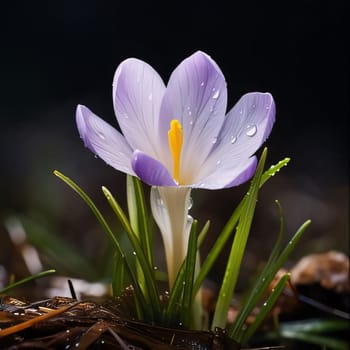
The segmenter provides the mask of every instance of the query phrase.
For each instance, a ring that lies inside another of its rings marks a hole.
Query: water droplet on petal
[[[157,206],[161,208],[162,207],[164,207],[164,203],[163,199],[159,198],[157,200]]]
[[[193,124],[193,120],[190,120],[189,123],[190,126],[194,125]]]
[[[213,94],[212,98],[215,99],[217,99],[219,97],[220,93],[220,91],[218,90]]]
[[[187,209],[190,210],[191,209],[193,205],[193,201],[192,197],[189,197],[187,204]]]
[[[217,140],[217,137],[214,137],[212,141],[212,144],[216,144]]]
[[[220,165],[221,164],[221,160],[218,160],[216,163],[216,165]]]
[[[254,136],[257,132],[257,127],[254,125],[249,125],[247,126],[246,135],[250,137]]]
[[[201,86],[203,87],[204,86],[204,82],[201,82],[200,85]]]
[[[100,139],[105,140],[106,137],[105,136],[102,132],[98,132],[98,137],[99,135]]]
[[[153,95],[151,92],[148,97],[148,100],[151,101],[152,101],[153,97]]]
[[[235,136],[231,136],[230,142],[232,143],[230,144],[234,144],[237,140],[237,137]]]
[[[239,115],[240,113],[242,116],[243,112],[243,109],[240,109],[239,111]]]

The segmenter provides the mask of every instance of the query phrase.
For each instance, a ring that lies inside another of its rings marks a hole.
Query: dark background
[[[122,203],[125,197],[125,177],[95,158],[81,143],[75,125],[75,109],[77,104],[86,104],[97,114],[116,126],[111,99],[111,83],[116,66],[127,57],[137,57],[151,64],[166,81],[177,64],[197,50],[205,51],[219,64],[228,82],[229,108],[245,93],[251,91],[268,91],[273,94],[277,107],[277,120],[267,145],[269,149],[268,164],[272,164],[289,155],[293,161],[262,191],[255,223],[245,263],[248,269],[256,267],[256,261],[267,255],[278,229],[278,216],[273,200],[278,198],[284,208],[289,236],[308,218],[313,220],[312,226],[294,255],[294,259],[304,254],[334,249],[348,252],[348,58],[345,53],[345,2],[299,1],[280,2],[258,1],[223,2],[215,1],[162,2],[142,1],[86,1],[15,1],[2,5],[0,73],[1,79],[1,151],[0,214],[2,228],[0,234],[0,263],[15,271],[5,224],[7,219],[14,216],[26,222],[28,234],[35,234],[40,229],[56,235],[75,247],[93,264],[104,259],[108,241],[85,205],[73,192],[52,175],[53,169],[58,169],[75,180],[109,213],[100,190],[101,185],[108,186]],[[209,218],[213,221],[212,230],[204,254],[247,187],[218,191],[195,191],[192,213],[202,223]],[[212,274],[213,279],[221,273],[224,257]],[[70,269],[66,266],[61,273],[74,273]]]

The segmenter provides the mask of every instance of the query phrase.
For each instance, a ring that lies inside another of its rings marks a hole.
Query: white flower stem
[[[186,252],[190,230],[193,220],[188,214],[190,203],[190,196],[191,188],[183,187],[153,187],[151,190],[151,206],[153,215],[156,222],[160,229],[164,245],[168,271],[169,287],[171,289],[174,283],[177,274],[186,256]]]

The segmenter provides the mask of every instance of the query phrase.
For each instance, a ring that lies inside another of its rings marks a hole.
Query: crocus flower
[[[272,96],[268,93],[246,93],[227,114],[227,92],[225,79],[219,67],[207,54],[198,51],[180,63],[171,75],[167,87],[153,68],[143,61],[132,58],[123,61],[116,70],[113,82],[113,100],[115,113],[122,133],[105,122],[86,107],[81,105],[77,106],[76,119],[80,135],[87,147],[108,164],[118,170],[138,177],[144,182],[155,187],[152,191],[151,198],[153,214],[162,232],[167,255],[168,269],[174,271],[169,278],[173,281],[174,275],[183,259],[189,230],[187,202],[191,188],[219,189],[236,186],[250,179],[255,170],[257,162],[254,154],[269,135],[275,118],[275,106]]]

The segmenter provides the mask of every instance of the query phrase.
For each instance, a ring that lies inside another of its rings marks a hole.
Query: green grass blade
[[[278,270],[282,267],[293,250],[305,231],[308,226],[309,226],[312,221],[308,220],[301,225],[295,234],[281,253],[275,261],[275,262],[263,270],[261,274],[244,307],[237,317],[234,323],[231,327],[228,333],[230,337],[237,341],[241,338],[242,334],[242,326],[245,320],[258,302],[260,300],[275,276]]]
[[[179,299],[180,301],[182,296],[185,283],[185,274],[186,258],[180,268],[177,275],[172,289],[170,293],[169,298],[165,312],[165,318],[167,326],[178,326],[180,321],[180,308]]]
[[[242,331],[242,327],[246,319],[252,311],[260,298],[265,291],[267,285],[269,285],[272,279],[268,278],[270,269],[277,259],[280,254],[281,250],[281,246],[283,241],[284,235],[284,219],[283,215],[282,208],[278,201],[275,201],[279,209],[280,225],[279,231],[276,242],[271,253],[267,262],[264,268],[259,275],[259,277],[256,282],[252,289],[248,293],[248,297],[243,304],[242,308],[237,315],[235,320],[231,328],[231,334],[234,339],[239,339]]]
[[[76,192],[85,202],[90,208],[93,213],[104,230],[110,238],[114,244],[117,251],[123,257],[127,257],[113,232],[109,226],[107,222],[99,210],[88,195],[74,182],[69,178],[61,173],[55,169],[54,174],[64,182]],[[141,291],[137,282],[137,279],[129,263],[126,264],[129,276],[131,276],[135,294],[136,302],[141,305],[147,305],[145,298]],[[140,319],[143,319],[143,315],[139,313],[138,315]],[[144,307],[145,313],[147,314],[148,309]]]
[[[345,331],[349,329],[349,320],[329,319],[308,319],[306,320],[302,320],[286,322],[281,323],[281,330],[287,329],[294,332],[317,333],[324,334],[341,331]]]
[[[205,224],[200,232],[198,236],[198,248],[201,247],[202,244],[209,230],[210,226],[210,220],[207,220]]]
[[[183,297],[180,315],[182,324],[186,327],[190,327],[191,317],[192,315],[191,311],[193,299],[192,294],[194,277],[196,264],[197,248],[197,220],[194,220],[191,228],[188,245],[185,266],[184,283],[185,281],[184,288]]]
[[[126,279],[125,274],[125,257],[121,256],[117,251],[114,256],[113,267],[112,284],[112,288],[113,296],[117,297],[118,296],[122,293],[126,286],[125,279]]]
[[[295,234],[284,249],[279,257],[276,261],[276,263],[274,267],[274,275],[278,271],[280,267],[282,267],[300,239],[304,233],[307,228],[311,224],[311,220],[307,220],[301,225]]]
[[[270,255],[265,267],[266,270],[270,268],[272,264],[274,264],[278,258],[281,252],[282,248],[282,244],[284,240],[285,234],[285,223],[282,206],[281,205],[278,200],[275,200],[275,204],[277,205],[279,212],[279,217],[280,223],[279,230],[276,241]]]
[[[240,217],[244,202],[244,198],[237,207],[226,224],[221,232],[203,263],[194,284],[193,290],[193,294],[196,295],[208,273],[212,267],[231,235]],[[202,239],[199,240],[202,241]]]
[[[212,330],[216,327],[225,328],[227,318],[227,314],[235,287],[237,280],[248,237],[254,214],[260,182],[267,154],[267,149],[265,148],[262,154],[254,177],[251,183],[250,189],[246,195],[246,200],[242,209],[231,250],[226,267],[222,284],[220,289],[212,324]]]
[[[56,270],[52,269],[44,271],[38,273],[24,278],[7,286],[0,290],[0,295],[5,294],[11,290],[19,286],[29,282],[46,276],[52,274],[56,272]]]
[[[203,263],[199,274],[196,279],[193,291],[196,293],[199,289],[210,270],[230,237],[236,225],[241,214],[242,209],[245,205],[246,197],[244,197],[234,211],[218,237],[206,258]],[[288,164],[291,158],[285,158],[274,165],[264,172],[260,179],[259,188],[260,188],[273,176],[280,171],[280,169]],[[198,243],[199,247],[202,243],[203,239],[202,232],[199,236]]]
[[[317,345],[322,349],[345,350],[349,350],[349,345],[348,341],[339,339],[335,335],[334,337],[327,335],[314,334],[307,332],[297,332],[293,330],[288,329],[287,327],[280,328],[280,336],[285,339],[289,339],[293,341],[293,343],[298,343],[295,341],[311,344]]]
[[[278,172],[280,171],[282,167],[287,166],[290,161],[290,158],[284,158],[283,160],[279,161],[276,165],[272,165],[269,169],[265,171],[261,178],[260,185],[261,188],[265,183],[267,181]]]
[[[142,185],[141,181],[137,178],[129,175],[127,177],[127,193],[128,205],[130,221],[132,228],[139,238],[142,248],[148,260],[150,265],[153,266],[153,260],[152,237],[149,230],[148,220],[147,222],[148,216],[144,196]]]
[[[278,299],[280,295],[283,291],[287,283],[290,279],[290,274],[285,274],[279,281],[261,308],[253,323],[248,327],[243,336],[242,340],[240,340],[240,345],[245,345],[260,326],[268,314],[272,309]]]
[[[107,188],[103,186],[102,189],[104,194],[112,209],[117,216],[126,232],[133,247],[135,255],[142,269],[144,276],[144,280],[146,284],[144,289],[142,289],[145,295],[147,302],[148,306],[152,306],[150,309],[154,310],[153,315],[155,319],[159,320],[161,313],[161,309],[159,297],[159,293],[157,287],[154,274],[153,266],[150,266],[149,262],[141,247],[140,242],[138,238],[132,229],[131,225],[122,209],[111,193]]]
[[[117,250],[121,253],[122,253],[122,249],[118,241],[101,213],[88,195],[75,183],[69,178],[61,173],[55,169],[54,174],[55,175],[63,181],[77,193],[79,194],[79,195],[85,202],[90,208],[97,219],[103,228],[114,244]]]
[[[317,345],[320,349],[349,350],[349,343],[344,339],[345,335],[349,328],[349,323],[347,320],[331,319],[307,319],[303,320],[281,322],[277,331],[265,333],[262,336],[262,340],[266,342],[269,341],[280,341],[281,339],[287,339],[291,342],[290,346],[294,348],[301,347],[305,348],[305,344],[310,344]],[[338,332],[344,335],[339,336]]]

